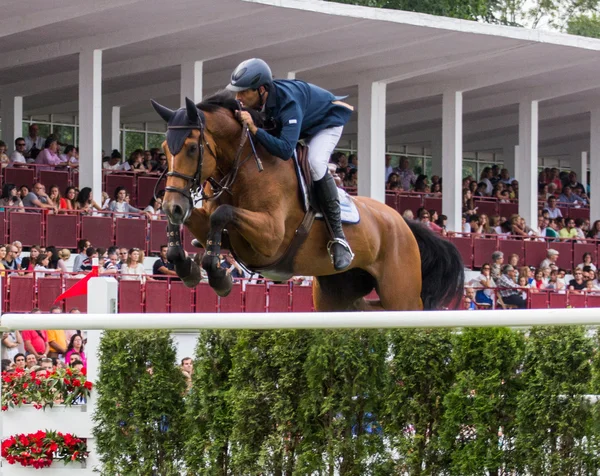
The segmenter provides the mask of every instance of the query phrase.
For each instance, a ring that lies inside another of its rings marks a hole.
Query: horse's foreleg
[[[174,264],[175,270],[178,276],[186,286],[191,288],[196,286],[201,280],[201,270],[198,264],[193,260],[187,256],[183,248],[179,225],[172,225],[169,223],[167,227],[168,248],[167,253],[167,259]],[[208,218],[206,212],[201,209],[195,209],[186,225],[196,237],[202,240],[202,229],[208,230]]]

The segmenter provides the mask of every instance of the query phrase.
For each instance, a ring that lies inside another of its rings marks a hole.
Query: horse
[[[237,120],[235,113],[242,108],[229,91],[221,91],[196,104],[186,97],[186,106],[174,111],[152,101],[153,108],[167,123],[166,139],[162,146],[168,160],[167,178],[162,208],[168,219],[168,258],[174,265],[176,272],[188,288],[196,286],[201,280],[200,266],[206,271],[210,285],[219,296],[227,296],[232,287],[232,279],[218,261],[222,246],[231,250],[237,260],[250,270],[259,272],[264,277],[279,281],[295,276],[313,276],[313,298],[317,311],[404,310],[439,309],[457,305],[463,293],[464,269],[460,255],[454,245],[418,223],[404,220],[398,212],[385,204],[367,197],[352,197],[360,214],[359,223],[344,226],[344,231],[355,255],[350,268],[341,272],[335,271],[326,246],[330,238],[324,221],[305,222],[307,215],[302,206],[294,160],[283,160],[268,153]],[[203,257],[188,258],[182,248],[180,229],[184,224],[205,250]],[[202,207],[194,207],[193,196],[196,192],[202,195]],[[379,300],[365,299],[375,289]],[[261,117],[250,111],[258,126]]]

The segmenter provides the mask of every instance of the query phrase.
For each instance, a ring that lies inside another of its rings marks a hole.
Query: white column
[[[462,210],[462,185],[463,135],[463,95],[461,91],[446,91],[443,95],[442,128],[442,174],[443,178],[442,199],[442,213],[448,217],[447,226],[448,231],[462,232],[461,224]]]
[[[600,215],[600,108],[595,108],[591,110],[590,119],[590,184],[591,188],[590,199],[590,216],[593,220]]]
[[[89,50],[79,53],[79,139],[80,169],[79,188],[91,187],[97,202],[100,198],[102,187],[102,159],[101,155],[102,145],[102,50]]]
[[[358,160],[361,165],[358,180],[358,195],[367,196],[383,202],[385,201],[385,180],[384,176],[386,147],[385,140],[386,84],[382,82],[360,82],[358,89]]]
[[[432,169],[431,175],[437,175],[442,177],[442,135],[440,130],[440,134],[436,133],[436,135],[432,138],[431,143]]]
[[[23,128],[22,124],[23,118],[23,97],[19,96],[6,96],[1,98],[0,109],[0,114],[2,121],[2,140],[6,143],[8,155],[15,149],[15,139],[23,136]]]
[[[503,167],[508,169],[510,176],[514,177],[516,173],[516,166],[517,158],[518,150],[517,152],[518,145],[513,142],[515,141],[509,141],[503,145],[503,150],[502,154],[503,162]]]
[[[103,103],[102,120],[102,147],[104,150],[106,155],[110,155],[113,149],[121,150],[120,139],[120,114],[121,106],[110,106],[109,104]]]
[[[571,164],[570,169],[577,174],[578,182],[582,183],[586,188],[587,182],[587,151],[582,151],[578,149],[574,149],[570,156],[570,162]]]
[[[538,196],[537,187],[538,142],[538,101],[524,100],[519,105],[519,159],[516,163],[515,177],[519,183],[519,213],[525,220],[528,225],[534,227],[537,225]]]
[[[180,96],[180,102],[181,106],[185,106],[185,98],[187,97],[191,99],[197,104],[201,101],[203,93],[203,61],[192,61],[181,64]]]

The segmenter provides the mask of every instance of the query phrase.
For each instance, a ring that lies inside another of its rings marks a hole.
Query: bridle
[[[216,154],[210,146],[205,137],[205,127],[203,119],[204,114],[199,110],[198,125],[167,126],[167,130],[179,130],[184,129],[200,131],[198,142],[199,154],[197,166],[195,174],[192,176],[174,170],[170,171],[164,170],[155,185],[154,192],[154,196],[156,200],[158,186],[164,177],[175,177],[187,180],[186,188],[180,188],[172,186],[166,186],[164,191],[178,193],[187,198],[192,209],[194,205],[193,195],[200,193],[201,199],[209,201],[218,199],[225,192],[231,193],[231,188],[237,177],[240,167],[254,155],[259,172],[263,171],[262,162],[258,156],[251,136],[247,126],[244,124],[241,138],[232,167],[227,174],[223,174],[223,178],[219,181],[212,177],[208,177],[207,181],[211,186],[214,194],[208,195],[204,192],[204,188],[200,182],[205,147],[218,164],[218,159]],[[250,141],[251,147],[251,152],[242,160],[240,160],[246,140]],[[238,110],[242,110],[241,102],[237,101],[238,105]],[[217,169],[222,172],[217,165]]]

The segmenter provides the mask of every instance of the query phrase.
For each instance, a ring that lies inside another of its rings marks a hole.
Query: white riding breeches
[[[308,159],[313,181],[317,181],[323,178],[326,174],[328,170],[328,165],[330,157],[339,141],[343,130],[343,125],[325,129],[319,132],[306,142],[309,147],[308,154]]]

